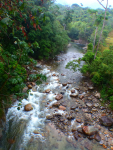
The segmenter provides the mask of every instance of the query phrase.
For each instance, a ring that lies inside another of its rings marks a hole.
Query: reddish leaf
[[[26,24],[26,19],[24,19],[24,20]]]
[[[33,26],[35,29],[36,31],[36,23],[34,23]]]
[[[21,29],[17,26],[17,28],[16,26],[17,30]]]
[[[29,28],[29,25],[27,23],[27,28]]]
[[[22,14],[20,12],[20,16],[22,19]]]
[[[42,30],[39,25],[38,24],[38,29],[41,30]]]
[[[12,11],[10,10],[12,10],[10,6],[8,6],[8,10]]]

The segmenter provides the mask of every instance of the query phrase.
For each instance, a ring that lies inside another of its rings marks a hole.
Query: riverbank
[[[66,64],[70,61],[79,58],[83,56],[82,50],[75,48],[75,45],[72,45],[65,54],[61,54],[57,56],[57,60],[54,60],[45,64],[40,62],[35,66],[38,67],[31,70],[36,73],[41,73],[47,76],[47,81],[38,86],[39,85],[34,85],[30,90],[29,95],[27,99],[23,99],[21,105],[20,110],[16,110],[19,102],[15,102],[13,106],[8,109],[6,120],[6,125],[3,138],[3,150],[7,150],[9,148],[12,150],[18,149],[19,150],[23,149],[26,150],[35,150],[39,149],[46,150],[72,150],[76,149],[89,150],[96,150],[94,149],[102,150],[105,148],[112,149],[113,144],[113,140],[112,117],[113,113],[105,107],[101,106],[101,102],[100,93],[98,93],[93,85],[89,79],[82,76],[82,75],[79,71],[75,72],[65,69]],[[30,110],[26,110],[26,106],[29,106]]]

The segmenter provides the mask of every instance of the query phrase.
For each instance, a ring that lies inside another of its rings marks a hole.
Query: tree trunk
[[[94,59],[96,58],[97,52],[99,48],[100,43],[103,31],[105,24],[106,12],[107,12],[108,0],[107,0],[107,4],[106,5],[104,18],[102,29],[100,35],[98,44],[97,49],[95,54]]]
[[[94,51],[95,43],[96,39],[96,35],[98,30],[98,27],[96,27],[95,35],[94,39],[93,48],[93,53]]]

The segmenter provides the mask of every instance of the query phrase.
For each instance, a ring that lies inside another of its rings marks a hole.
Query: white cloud
[[[56,3],[59,3],[65,5],[71,5],[76,3],[80,5],[81,2],[83,5],[83,7],[87,7],[96,8],[102,8],[102,7],[98,2],[97,0],[89,0],[91,1],[87,0],[56,0]],[[113,8],[113,0],[109,0],[108,3],[108,5],[112,5]],[[101,3],[105,6],[106,6],[106,1],[108,0],[105,0]]]

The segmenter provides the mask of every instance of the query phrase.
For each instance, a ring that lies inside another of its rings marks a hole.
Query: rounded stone
[[[26,111],[30,111],[34,109],[33,108],[31,104],[28,104],[24,106],[24,110]]]

